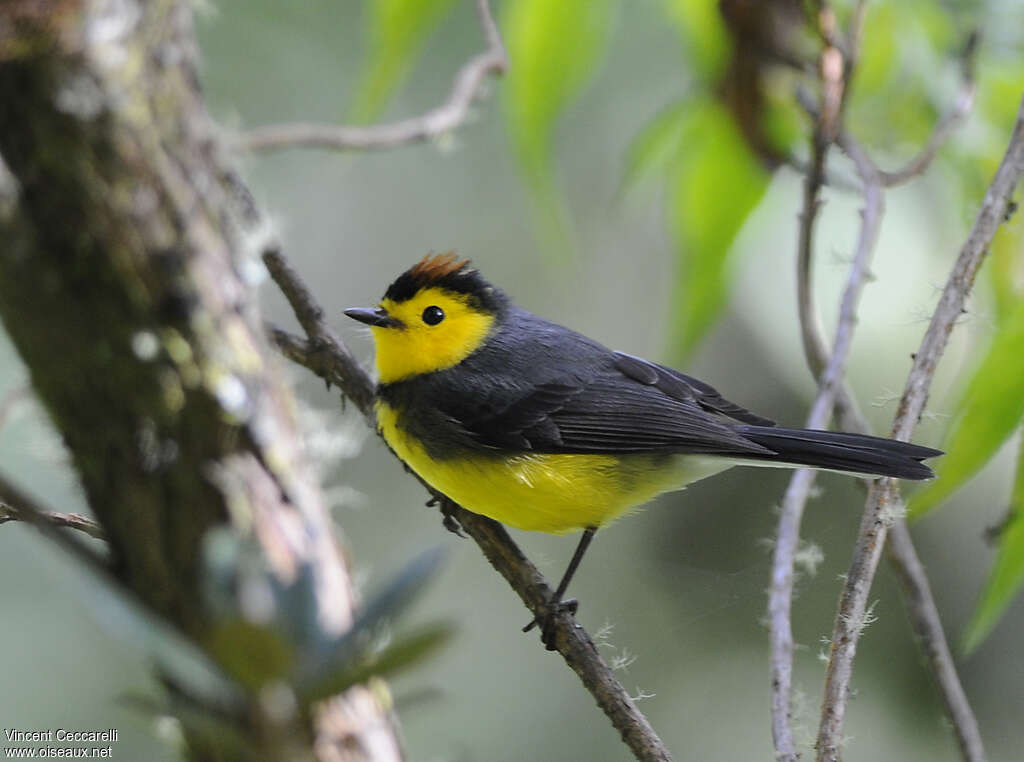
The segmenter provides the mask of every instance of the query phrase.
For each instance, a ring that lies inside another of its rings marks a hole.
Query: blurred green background
[[[574,69],[550,86],[551,103],[536,103],[537,84],[516,70],[516,52],[545,42],[529,35],[530,1],[498,7],[513,55],[512,74],[491,84],[472,121],[446,140],[387,152],[343,155],[308,150],[239,157],[247,177],[281,233],[286,250],[359,358],[373,357],[368,335],[342,316],[343,308],[375,304],[390,280],[429,251],[458,250],[524,306],[624,351],[679,365],[742,404],[789,425],[800,425],[814,391],[798,340],[794,269],[801,178],[791,169],[764,170],[716,113],[723,52],[716,47],[714,2],[567,3],[586,14],[551,23],[555,45],[578,44],[558,66]],[[570,591],[581,600],[580,620],[591,632],[604,631],[602,653],[622,662],[621,679],[679,760],[770,759],[768,639],[763,620],[775,510],[789,476],[783,471],[733,470],[661,499],[599,535]],[[562,660],[519,631],[529,615],[472,544],[446,533],[420,487],[322,384],[298,368],[287,369],[313,415],[305,415],[360,585],[373,590],[422,548],[443,544],[451,551],[448,564],[410,619],[450,618],[459,628],[451,647],[391,683],[411,760],[626,760],[629,753]],[[877,432],[887,431],[914,350],[1007,137],[1024,83],[1024,11],[1014,3],[913,4],[870,4],[861,77],[851,101],[850,125],[887,168],[907,158],[957,92],[956,47],[972,23],[983,25],[978,110],[923,181],[890,192],[871,282],[864,295],[849,377]],[[428,2],[418,57],[389,62],[379,15],[403,3],[225,1],[200,15],[204,88],[227,139],[245,127],[273,122],[397,118],[420,113],[442,101],[459,66],[483,45],[471,3]],[[115,760],[177,759],[154,723],[123,705],[119,696],[155,692],[145,655],[123,641],[85,577],[30,529],[0,526],[0,577],[6,582],[0,645],[0,717],[5,727],[120,728]],[[959,757],[886,566],[872,591],[876,618],[861,642],[847,727],[850,760],[953,760]],[[947,504],[913,529],[951,639],[958,641],[971,615],[996,553],[982,534],[1006,514],[1015,470],[1015,441]],[[863,499],[853,479],[825,474],[805,518],[803,535],[824,557],[801,575],[794,610],[798,733],[808,747],[816,730],[825,646]],[[959,667],[993,760],[1020,759],[1024,702],[1023,605],[1018,598],[986,640]],[[0,434],[2,469],[49,503],[69,512],[86,510],[57,439],[37,406],[20,405]],[[999,322],[993,279],[987,271],[950,346],[915,441],[941,446],[963,391]],[[857,193],[828,191],[818,234],[815,286],[829,332],[859,220]],[[560,575],[575,539],[519,533],[515,537],[551,579]],[[806,123],[783,103],[773,145],[805,152]],[[0,344],[0,392],[27,381],[8,344]],[[271,284],[261,291],[268,318],[289,328],[295,323]],[[999,239],[1003,260],[1019,263],[1020,214]],[[692,314],[695,302],[721,288],[724,310]],[[707,221],[737,234],[711,241]],[[837,176],[853,179],[851,167],[837,159]],[[696,258],[695,249],[720,258],[719,265]]]

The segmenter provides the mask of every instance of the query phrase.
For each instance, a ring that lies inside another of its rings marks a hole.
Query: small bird
[[[943,454],[939,450],[877,437],[827,431],[784,428],[729,401],[708,384],[660,364],[612,350],[576,332],[517,307],[467,262],[451,254],[429,255],[396,279],[376,309],[346,309],[345,315],[370,326],[376,347],[377,395],[375,409],[379,431],[399,458],[435,489],[468,510],[520,529],[556,533],[583,530],[582,538],[552,600],[550,610],[576,611],[575,601],[561,599],[596,530],[662,492],[673,490],[737,465],[808,467],[857,474],[921,480],[935,475],[923,460]],[[551,649],[550,615],[541,624],[545,644]]]

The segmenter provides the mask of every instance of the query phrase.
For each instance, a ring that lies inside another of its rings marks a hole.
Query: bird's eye
[[[422,319],[424,323],[431,326],[439,324],[444,319],[445,315],[444,311],[439,306],[428,306],[422,314]]]

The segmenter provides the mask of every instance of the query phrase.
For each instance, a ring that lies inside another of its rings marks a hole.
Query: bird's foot
[[[438,506],[443,518],[442,522],[445,529],[461,538],[466,537],[458,520],[455,516],[455,504],[446,498],[435,496],[426,502],[426,507],[431,507]]]
[[[549,605],[523,628],[522,632],[528,632],[534,628],[539,626],[541,634],[541,640],[547,650],[552,651],[556,650],[555,637],[557,618],[562,615],[575,616],[579,605],[577,599],[567,599]]]

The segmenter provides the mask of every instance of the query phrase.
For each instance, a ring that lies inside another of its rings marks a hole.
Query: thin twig
[[[936,680],[965,762],[984,762],[985,754],[977,722],[960,681],[924,568],[919,560],[904,519],[899,516],[890,529],[889,559],[901,582],[910,619]],[[877,169],[859,146],[848,135],[841,135],[841,144],[857,165],[866,189],[873,184],[875,193],[880,194]],[[866,420],[851,395],[848,407],[840,417],[842,429],[866,434],[870,433]]]
[[[790,708],[792,681],[793,644],[791,614],[795,556],[798,550],[800,522],[814,482],[816,471],[801,469],[794,473],[782,500],[773,559],[769,604],[772,674],[772,727],[777,759],[792,762],[799,758],[793,735]],[[841,390],[856,322],[857,305],[869,272],[870,260],[878,236],[884,205],[877,173],[860,148],[845,135],[840,135],[840,143],[854,161],[863,186],[864,202],[860,231],[843,295],[832,353],[819,376],[819,389],[806,423],[806,428],[825,429]],[[819,332],[820,321],[817,314],[805,312],[814,307],[808,298],[801,301],[800,320],[806,331],[816,332],[812,340],[816,346],[825,344]],[[799,278],[806,294],[810,293],[809,256],[801,260],[807,265],[800,270]],[[853,408],[848,404],[846,408],[848,416]]]
[[[116,586],[123,585],[114,576],[112,568],[106,559],[87,544],[76,540],[71,534],[61,531],[57,522],[52,521],[50,517],[64,515],[50,510],[40,502],[22,490],[2,474],[0,474],[0,509],[6,517],[12,509],[17,515],[16,519],[34,525],[42,534],[55,543],[71,556],[77,559]]]
[[[890,563],[900,582],[910,619],[937,685],[955,734],[964,762],[983,762],[987,759],[977,720],[959,678],[926,573],[914,546],[905,519],[899,516],[889,529],[887,548]]]
[[[80,514],[72,513],[61,513],[44,510],[34,502],[24,503],[19,502],[19,498],[25,500],[29,499],[0,477],[0,525],[13,521],[33,523],[45,522],[56,527],[65,527],[75,529],[97,539],[106,539],[103,530],[96,522]],[[6,392],[0,400],[0,430],[5,425],[11,413],[17,405],[31,396],[30,388],[20,385]]]
[[[792,656],[791,597],[793,574],[792,558],[799,543],[799,522],[815,477],[812,471],[798,471],[793,477],[781,504],[769,609],[771,617],[773,670],[772,693],[773,729],[778,759],[794,760],[798,758],[792,736],[790,708]],[[909,615],[936,678],[965,760],[977,762],[985,758],[976,721],[960,683],[929,585],[903,519],[898,519],[893,531],[900,539],[890,547],[890,559],[904,585]],[[846,136],[842,137],[865,185],[866,201],[881,195],[878,185],[893,185],[923,173],[944,141],[966,119],[974,100],[974,57],[978,35],[972,33],[962,55],[964,85],[953,109],[937,124],[927,145],[922,152],[897,173],[884,173]],[[798,287],[801,324],[805,354],[816,378],[831,364],[810,292],[811,237],[818,189],[806,183],[805,203],[798,260]],[[840,373],[834,411],[842,429],[868,433],[870,428]],[[848,83],[856,64],[866,3],[856,5],[848,33],[844,78]],[[824,174],[821,110],[808,102],[809,112],[819,125],[812,148]],[[829,415],[817,406],[827,396],[819,393],[807,427],[823,427]],[[823,39],[830,44],[836,37],[823,29]],[[872,178],[871,188],[864,178]]]
[[[101,527],[91,519],[80,514],[70,513],[46,512],[37,513],[38,517],[56,527],[65,527],[77,530],[97,539],[105,540],[106,537]],[[22,509],[3,500],[0,500],[0,525],[12,521],[32,522]]]
[[[477,11],[488,48],[467,62],[458,72],[447,100],[441,105],[417,117],[388,124],[362,127],[304,123],[290,123],[260,127],[247,132],[239,141],[239,147],[245,150],[260,151],[278,150],[288,148],[315,148],[335,150],[355,150],[386,149],[436,138],[446,134],[459,127],[469,116],[472,103],[480,94],[488,75],[501,75],[507,70],[507,54],[487,0],[476,0]]]
[[[980,34],[975,30],[969,36],[961,56],[962,84],[952,107],[936,124],[924,148],[900,168],[892,171],[879,170],[882,183],[887,187],[897,186],[922,175],[928,168],[942,146],[955,131],[962,125],[973,110],[977,88],[975,72],[976,55]]]
[[[951,331],[962,312],[964,304],[994,234],[1011,209],[1011,197],[1024,173],[1024,104],[1022,100],[1009,145],[941,295],[908,377],[892,429],[892,438],[904,441],[908,440],[925,407],[936,367],[943,354]],[[895,479],[883,478],[874,483],[868,497],[852,561],[846,579],[834,625],[817,746],[818,760],[829,762],[840,759],[841,738],[857,643],[867,617],[869,592],[889,527],[901,505]]]
[[[303,362],[325,380],[338,386],[368,420],[373,421],[374,386],[365,372],[341,340],[330,328],[324,318],[323,310],[293,268],[275,244],[264,251],[263,261],[275,282],[280,286],[308,338],[303,356],[315,359],[315,367]],[[288,349],[276,332],[272,331],[272,336],[282,350]],[[288,358],[298,361],[286,351]]]
[[[323,312],[295,270],[288,265],[282,253],[276,250],[263,255],[273,278],[290,302],[309,337],[309,341],[279,329],[272,329],[272,337],[285,356],[334,384],[373,422],[374,385],[370,377],[340,341],[323,341],[324,336],[332,335],[323,322]],[[590,637],[571,615],[555,610],[554,634],[556,649],[581,680],[637,758],[643,762],[669,762],[671,755],[630,696],[601,657]],[[470,537],[474,539],[489,562],[506,580],[535,616],[548,615],[553,591],[539,571],[526,557],[499,523],[447,502],[447,509]],[[445,497],[424,483],[435,499],[445,501]]]
[[[815,377],[821,376],[828,362],[828,352],[823,339],[823,330],[811,287],[814,229],[821,203],[821,190],[825,180],[826,157],[831,142],[832,124],[837,123],[841,104],[842,87],[837,90],[834,79],[842,74],[841,54],[835,44],[834,15],[826,3],[818,3],[816,9],[819,30],[824,44],[819,60],[819,75],[822,85],[820,105],[807,103],[807,108],[815,122],[811,143],[811,158],[803,183],[803,203],[798,226],[797,271],[797,303],[804,351]],[[798,471],[791,481],[781,507],[773,557],[769,601],[772,682],[771,687],[772,734],[777,759],[783,762],[794,762],[799,758],[793,734],[791,712],[793,644],[791,618],[794,559],[799,543],[799,526],[812,479],[808,472]],[[840,56],[837,67],[835,56]]]

